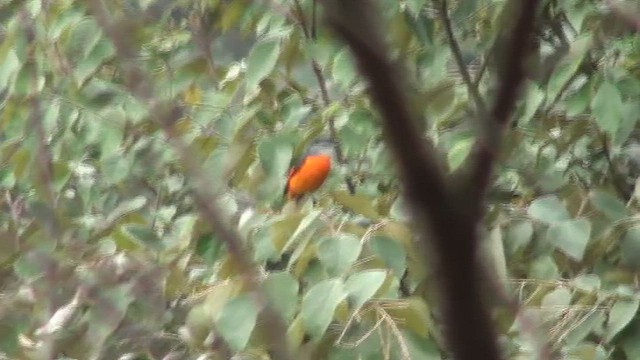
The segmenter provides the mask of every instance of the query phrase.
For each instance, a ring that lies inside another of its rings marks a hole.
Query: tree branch
[[[503,33],[504,41],[497,46],[502,46],[498,54],[500,62],[496,67],[498,88],[495,102],[490,114],[492,121],[488,123],[484,132],[485,136],[480,136],[475,144],[473,153],[470,159],[471,176],[468,188],[472,189],[471,194],[471,203],[476,205],[475,211],[479,213],[483,205],[483,199],[488,188],[493,172],[493,166],[498,155],[502,134],[508,123],[516,102],[520,87],[525,77],[524,63],[531,48],[538,0],[515,0],[507,4],[507,8],[511,5],[514,13],[508,15],[512,19],[512,27],[508,27]]]
[[[255,299],[257,306],[263,307],[263,312],[267,326],[271,330],[265,332],[269,338],[269,342],[273,345],[276,359],[290,360],[294,359],[289,350],[286,335],[286,326],[266,297],[258,281],[261,275],[259,269],[249,256],[239,235],[228,226],[216,204],[218,199],[211,192],[209,183],[200,164],[196,161],[197,157],[190,153],[188,146],[181,138],[173,125],[181,114],[180,108],[177,102],[163,102],[155,97],[155,88],[151,77],[134,63],[138,53],[129,35],[134,25],[131,21],[123,20],[115,22],[110,19],[106,8],[101,0],[91,0],[89,3],[90,9],[96,20],[113,43],[117,56],[125,70],[126,86],[133,95],[145,103],[149,104],[152,119],[160,126],[182,162],[186,174],[192,182],[195,201],[202,216],[207,220],[218,237],[224,241],[230,254],[234,259],[244,277],[247,287]]]
[[[446,0],[434,0],[435,3],[440,5],[439,16],[441,20],[455,61],[465,84],[471,97],[474,102],[479,118],[484,121],[488,121],[488,112],[485,104],[478,90],[477,84],[471,77],[464,61],[462,53],[453,31],[451,21],[448,14],[448,5]]]
[[[316,1],[314,0],[313,3],[312,22],[311,29],[307,26],[306,20],[299,0],[294,0],[299,23],[307,40],[316,40]],[[315,59],[311,59],[311,64],[313,72],[319,86],[323,103],[325,107],[330,106],[331,102],[329,95],[325,77],[319,64]],[[335,124],[335,119],[333,116],[328,118],[328,124],[330,136],[334,146],[335,155],[340,164],[345,164],[346,160],[340,142],[339,142],[337,130]],[[349,175],[345,175],[345,183],[350,194],[355,194],[355,185],[352,179]]]
[[[481,269],[477,255],[478,234],[476,230],[478,217],[470,216],[471,212],[459,203],[453,195],[453,190],[446,185],[444,174],[437,163],[433,146],[420,137],[415,116],[411,113],[405,93],[404,73],[387,57],[388,51],[376,26],[380,22],[374,17],[375,11],[370,0],[325,0],[329,23],[347,44],[353,53],[360,71],[369,82],[371,96],[382,116],[383,130],[390,148],[395,156],[405,186],[406,196],[416,218],[426,220],[414,224],[419,231],[424,257],[430,257],[430,244],[434,250],[439,283],[448,344],[454,358],[461,360],[481,359],[490,360],[500,359],[494,331],[487,308],[483,303],[480,282]]]

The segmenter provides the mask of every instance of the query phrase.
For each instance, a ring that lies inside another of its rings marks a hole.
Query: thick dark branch
[[[607,0],[606,2],[609,7],[615,14],[619,18],[627,24],[631,28],[637,32],[640,32],[640,14],[636,11],[629,11],[629,9],[625,9],[621,5],[619,1],[611,0]]]
[[[440,7],[439,11],[439,15],[444,27],[451,50],[455,61],[464,82],[468,90],[469,94],[475,105],[478,118],[482,119],[481,125],[488,120],[488,112],[485,104],[478,90],[476,82],[472,79],[464,62],[462,52],[454,34],[450,18],[448,12],[448,5],[446,0],[434,0],[434,2],[439,3]]]
[[[497,44],[498,48],[496,68],[498,89],[495,102],[490,114],[492,120],[485,131],[486,136],[480,136],[476,142],[471,159],[471,174],[469,186],[471,190],[471,202],[477,206],[475,212],[480,213],[482,205],[482,201],[489,185],[493,172],[493,166],[498,155],[502,133],[508,123],[516,103],[520,87],[525,77],[525,62],[532,47],[536,14],[538,6],[538,0],[515,0],[506,5],[513,10],[514,14],[507,14],[512,20],[512,26],[505,29],[502,35],[504,42]]]
[[[404,183],[407,198],[416,218],[422,220],[415,223],[419,231],[425,257],[433,258],[429,250],[434,250],[441,289],[441,304],[446,325],[446,333],[449,346],[454,358],[461,360],[481,359],[488,360],[500,359],[494,332],[488,311],[482,300],[480,282],[481,268],[476,254],[478,238],[476,217],[471,217],[464,204],[457,203],[452,189],[447,186],[443,172],[438,165],[433,147],[419,135],[415,116],[411,112],[403,89],[407,88],[403,80],[404,72],[388,58],[389,52],[377,27],[378,19],[373,19],[376,12],[370,0],[325,0],[331,25],[350,47],[358,63],[360,71],[369,82],[371,96],[382,116],[384,133],[397,162]]]
[[[149,105],[153,120],[160,126],[179,157],[185,169],[186,174],[193,184],[194,198],[201,214],[208,222],[219,238],[225,242],[228,250],[243,275],[247,286],[256,300],[258,306],[264,307],[264,314],[269,330],[265,332],[274,348],[274,352],[277,359],[294,360],[288,349],[286,334],[286,326],[266,297],[262,290],[258,281],[261,275],[259,268],[251,259],[240,236],[230,228],[216,205],[217,199],[210,189],[210,183],[200,165],[178,133],[173,125],[181,115],[180,106],[175,102],[167,103],[156,97],[152,78],[136,65],[137,51],[130,39],[129,32],[135,24],[128,20],[122,20],[116,23],[110,19],[108,12],[101,0],[92,0],[89,4],[92,13],[101,27],[114,44],[117,56],[125,70],[126,85],[132,94]]]

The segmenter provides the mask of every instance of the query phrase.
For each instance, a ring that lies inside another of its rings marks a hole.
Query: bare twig
[[[260,275],[259,269],[251,259],[248,254],[239,235],[230,228],[216,205],[216,196],[212,194],[203,170],[193,156],[173,125],[180,115],[180,108],[176,102],[164,103],[155,97],[153,80],[139,67],[134,63],[137,56],[137,51],[128,33],[134,25],[131,21],[121,20],[116,22],[110,19],[106,8],[101,0],[93,0],[89,2],[91,11],[99,24],[113,43],[119,60],[124,69],[126,85],[133,95],[146,103],[150,105],[150,113],[164,132],[183,164],[186,173],[193,183],[194,198],[203,217],[207,219],[213,230],[226,244],[228,250],[244,277],[248,288],[252,294],[258,306],[263,306],[266,325],[270,330],[265,332],[273,348],[276,359],[294,360],[288,349],[285,324],[269,303],[258,282]]]
[[[36,159],[38,166],[37,170],[41,187],[43,192],[44,199],[49,207],[55,208],[55,195],[52,187],[53,177],[53,164],[52,155],[48,143],[47,138],[42,120],[42,111],[38,87],[38,77],[35,52],[37,47],[36,40],[36,35],[33,20],[26,9],[20,14],[29,46],[29,52],[27,62],[31,67],[32,71],[30,78],[28,94],[27,98],[30,106],[29,121],[30,128],[34,130],[37,142]]]
[[[464,62],[463,56],[459,45],[456,39],[448,13],[448,5],[446,0],[433,0],[437,5],[438,1],[440,6],[439,15],[444,27],[445,32],[454,58],[463,80],[474,103],[478,113],[478,117],[484,121],[488,121],[488,112],[485,104],[478,90],[477,83],[472,79]]]
[[[306,18],[304,14],[299,0],[294,0],[299,24],[301,26],[303,33],[308,40],[315,40],[316,36],[316,1],[313,2],[313,8],[311,30],[307,25]],[[331,102],[329,95],[325,77],[319,64],[315,59],[311,59],[311,66],[315,77],[319,86],[323,103],[325,107],[330,106]],[[333,143],[335,154],[337,159],[340,164],[345,164],[346,162],[340,141],[339,140],[334,117],[328,117],[328,124],[330,136]],[[355,194],[355,185],[352,179],[349,175],[345,175],[345,183],[350,194]]]

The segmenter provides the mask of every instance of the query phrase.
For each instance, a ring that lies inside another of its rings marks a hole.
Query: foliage
[[[256,304],[241,270],[215,229],[199,211],[191,189],[205,179],[227,223],[242,236],[253,260],[261,267],[263,291],[287,326],[286,338],[299,353],[327,359],[439,359],[446,356],[433,291],[433,275],[427,272],[417,251],[395,171],[362,81],[348,52],[320,20],[313,21],[313,1],[220,1],[105,1],[109,13],[139,50],[134,63],[153,80],[157,102],[178,102],[181,112],[172,125],[174,135],[189,143],[188,154],[203,169],[206,179],[189,178],[170,138],[159,128],[151,104],[132,93],[130,66],[116,53],[117,40],[106,35],[86,1],[3,1],[1,5],[0,60],[1,132],[0,156],[2,297],[0,311],[0,354],[7,358],[48,359],[52,358],[109,359],[128,355],[137,359],[226,358],[237,352],[248,358],[270,357],[263,309]],[[637,277],[640,262],[640,233],[635,227],[640,198],[636,183],[640,167],[636,126],[640,107],[640,39],[613,9],[593,0],[544,1],[537,32],[538,46],[512,127],[506,135],[485,221],[485,254],[505,288],[486,282],[487,294],[517,295],[523,306],[518,314],[498,300],[494,312],[506,358],[527,359],[541,347],[528,322],[547,330],[550,349],[567,359],[640,358]],[[446,167],[457,170],[469,153],[475,125],[468,114],[475,107],[452,59],[450,45],[431,1],[381,1],[387,37],[395,59],[411,72],[411,104],[424,115],[422,130],[437,143]],[[491,98],[496,64],[491,48],[505,15],[503,1],[452,1],[449,8],[458,41],[481,95]],[[334,137],[344,159],[315,197],[298,205],[281,201],[285,175],[291,163],[315,141]],[[357,192],[350,195],[344,177],[356,183]]]

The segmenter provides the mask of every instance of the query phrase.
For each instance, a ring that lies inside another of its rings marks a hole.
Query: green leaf
[[[515,254],[517,251],[525,247],[530,243],[533,233],[533,226],[530,221],[518,221],[511,224],[508,228],[506,232],[505,247],[508,253],[511,255]]]
[[[474,143],[474,138],[468,137],[456,141],[450,149],[447,156],[449,165],[450,171],[454,171],[462,164],[469,154],[471,150]]]
[[[549,195],[547,196],[539,197],[531,203],[528,209],[528,215],[537,220],[550,224],[570,219],[569,213],[556,195]]]
[[[357,259],[361,251],[362,244],[358,238],[350,234],[339,234],[334,236],[329,236],[321,239],[318,245],[317,252],[319,260],[323,263],[329,274],[336,276],[344,273],[349,270],[351,266]]]
[[[351,58],[350,53],[347,49],[341,49],[335,57],[333,61],[332,74],[334,79],[341,85],[345,88],[349,86],[353,81],[356,77],[356,72]]]
[[[551,256],[546,255],[537,258],[529,265],[530,269],[529,273],[529,277],[533,279],[549,280],[554,281],[559,277],[559,271],[557,266]]]
[[[276,64],[280,51],[280,40],[271,38],[260,41],[254,46],[247,60],[247,67],[245,81],[245,85],[248,93],[253,92],[263,79],[265,79],[273,70]]]
[[[257,150],[260,161],[263,168],[268,175],[274,175],[281,178],[286,175],[286,171],[290,164],[293,151],[291,144],[285,142],[280,138],[276,137],[274,138],[268,138],[260,142],[257,147]]]
[[[381,235],[373,235],[368,242],[370,248],[385,264],[389,268],[393,270],[395,276],[399,278],[403,276],[406,266],[406,253],[402,244],[387,236]]]
[[[535,83],[529,83],[527,88],[525,105],[524,106],[524,112],[518,120],[518,125],[524,125],[528,124],[531,119],[536,113],[536,112],[540,106],[544,101],[546,97],[546,93]]]
[[[587,33],[581,35],[572,42],[570,51],[562,60],[554,70],[548,82],[547,89],[547,98],[550,101],[555,100],[573,78],[588,51],[591,47],[592,41],[592,33]]]
[[[349,295],[348,295],[352,305],[352,311],[355,312],[374,296],[386,278],[386,272],[382,270],[369,270],[356,273],[348,277],[345,283],[345,288]]]
[[[628,335],[623,338],[622,343],[622,349],[623,349],[627,359],[640,359],[640,326],[635,325],[630,328],[632,329]]]
[[[590,312],[586,311],[582,316],[583,317],[579,323],[574,327],[572,329],[566,337],[566,344],[569,346],[574,346],[580,343],[588,335],[593,331],[595,331],[604,322],[605,318],[604,312],[595,310],[597,311]]]
[[[567,115],[573,117],[582,114],[588,109],[589,103],[591,99],[590,95],[591,87],[589,86],[590,82],[586,82],[580,89],[570,95],[566,98],[565,103]]]
[[[241,295],[230,300],[225,304],[215,321],[216,328],[232,350],[236,352],[244,350],[249,340],[256,323],[258,312],[256,304],[250,296],[246,295]]]
[[[115,222],[119,218],[136,211],[144,207],[148,200],[143,196],[137,196],[137,197],[125,201],[119,204],[109,215],[106,220],[107,223]]]
[[[544,311],[545,317],[550,319],[559,317],[566,312],[566,310],[571,303],[571,298],[572,296],[570,290],[562,287],[563,288],[558,288],[546,294],[542,299],[540,307]]]
[[[263,284],[264,290],[270,302],[280,314],[286,322],[290,322],[293,318],[297,309],[299,285],[296,279],[290,274],[286,272],[275,272],[268,275]]]
[[[93,18],[86,17],[81,21],[73,26],[70,35],[65,44],[67,53],[70,59],[79,60],[85,59],[90,52],[91,52],[102,36],[102,32],[101,29]]]
[[[375,208],[373,203],[373,199],[363,194],[358,194],[352,195],[345,191],[335,191],[331,193],[334,200],[337,204],[341,205],[358,214],[362,215],[372,220],[376,220],[380,218],[380,216],[377,212]]]
[[[619,199],[610,193],[598,190],[593,190],[589,195],[591,203],[593,207],[607,217],[610,221],[617,221],[626,217],[628,214],[625,204]]]
[[[568,256],[577,261],[582,260],[583,255],[590,237],[591,229],[591,223],[585,219],[579,219],[575,220],[569,220],[551,225],[547,231],[546,235],[549,242]]]
[[[618,88],[613,84],[605,80],[599,87],[591,102],[591,108],[597,123],[602,130],[610,135],[614,136],[618,130],[624,119],[622,111],[623,108],[622,95]]]
[[[301,315],[308,334],[314,338],[319,338],[323,336],[330,323],[333,318],[335,310],[339,303],[344,300],[347,295],[342,280],[338,279],[329,279],[320,282],[313,286],[309,290],[304,296],[302,302]]]
[[[607,324],[606,341],[609,342],[634,319],[640,304],[640,299],[635,299],[631,300],[625,299],[621,299],[616,301],[610,310]]]
[[[620,252],[621,260],[624,265],[629,266],[636,268],[640,268],[640,228],[631,228],[626,231],[622,238]]]

